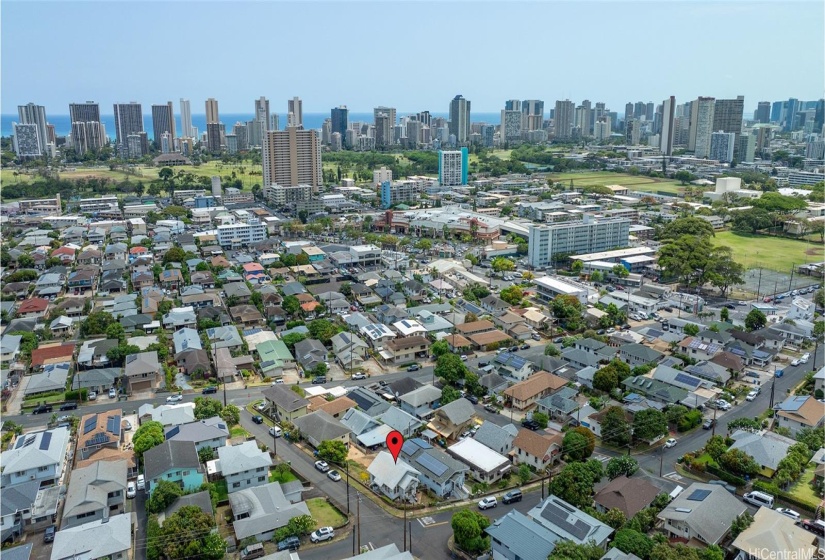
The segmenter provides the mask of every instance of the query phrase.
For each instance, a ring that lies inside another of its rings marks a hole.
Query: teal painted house
[[[162,479],[176,483],[186,492],[198,489],[206,481],[193,441],[166,441],[144,453],[144,467],[147,490],[150,495]]]

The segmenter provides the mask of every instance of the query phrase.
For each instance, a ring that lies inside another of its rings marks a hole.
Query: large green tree
[[[612,480],[623,475],[628,477],[635,473],[638,469],[638,462],[632,457],[628,455],[620,455],[611,458],[606,465],[605,470],[608,478]]]
[[[318,447],[318,454],[323,460],[337,464],[342,464],[347,457],[348,451],[346,444],[339,440],[325,440],[320,443]]]
[[[602,440],[606,442],[618,446],[624,446],[629,444],[631,440],[631,424],[626,420],[625,411],[621,406],[611,406],[606,410],[601,425]]]
[[[690,217],[677,218],[666,225],[662,230],[660,236],[660,240],[673,240],[685,235],[701,237],[713,237],[715,234],[713,227],[708,221],[699,217],[689,216]]]
[[[166,518],[161,529],[163,554],[168,558],[174,560],[190,558],[198,558],[206,560],[218,560],[224,557],[226,546],[221,535],[212,531],[216,524],[213,516],[204,512],[197,506],[185,506]]]
[[[711,263],[708,279],[713,286],[719,288],[721,293],[722,297],[726,297],[727,292],[730,287],[744,283],[744,276],[745,270],[744,266],[733,259],[731,247],[719,246],[714,248],[710,255]]]
[[[222,402],[208,397],[196,397],[195,400],[195,411],[194,409],[195,418],[201,420],[214,417],[219,415],[223,408]]]
[[[660,247],[658,263],[666,276],[678,279],[682,284],[690,286],[702,286],[707,279],[707,274],[712,263],[711,257],[714,248],[709,238],[690,235],[683,235],[672,240]]]
[[[149,421],[143,423],[135,432],[132,439],[133,446],[135,453],[139,458],[148,450],[164,442],[165,438],[162,424],[157,421]]]
[[[663,412],[652,408],[639,411],[634,415],[633,424],[633,435],[635,439],[643,441],[649,441],[668,433],[667,418]]]
[[[444,379],[448,383],[455,383],[464,379],[468,370],[465,364],[457,354],[447,353],[438,357],[434,370],[434,374],[440,378]]]
[[[610,546],[617,548],[627,554],[634,554],[640,558],[644,559],[648,558],[653,548],[654,544],[653,540],[645,534],[631,529],[622,529],[617,532]]]
[[[570,540],[559,540],[555,545],[551,553],[548,557],[548,560],[598,560],[606,553],[603,549],[592,541],[585,544],[578,544]]]
[[[472,554],[479,554],[489,549],[490,543],[490,537],[486,536],[484,531],[490,524],[490,520],[485,516],[478,512],[468,509],[462,509],[453,514],[451,521],[451,526],[453,530],[455,543],[461,549]]]
[[[175,501],[179,497],[183,495],[183,490],[179,484],[168,480],[160,480],[154,487],[150,498],[146,503],[146,510],[150,513],[160,513]]]
[[[767,324],[767,319],[764,313],[757,309],[752,309],[745,318],[745,326],[748,331],[758,330],[765,327]]]
[[[567,464],[559,474],[554,477],[549,487],[549,492],[555,495],[577,507],[586,507],[592,505],[593,486],[601,479],[602,469],[600,461],[591,460],[586,463],[576,462]],[[598,463],[598,470],[591,463]]]

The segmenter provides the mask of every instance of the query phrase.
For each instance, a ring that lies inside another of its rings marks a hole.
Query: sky
[[[746,115],[762,100],[823,98],[825,59],[823,55],[824,4],[821,0],[751,2],[739,1],[612,0],[480,1],[425,1],[239,2],[169,0],[134,2],[3,0],[0,10],[0,107],[3,114],[16,113],[17,105],[33,102],[46,106],[47,114],[67,114],[69,102],[98,101],[104,114],[112,114],[112,103],[141,102],[145,107],[170,100],[191,99],[193,114],[204,113],[204,99],[217,98],[222,113],[252,113],[257,97],[267,96],[273,112],[286,112],[287,98],[302,97],[304,112],[319,113],[344,104],[353,112],[366,112],[379,105],[395,106],[400,113],[425,110],[447,112],[450,100],[459,93],[471,101],[473,113],[502,110],[506,99],[544,99],[546,111],[559,99],[602,101],[622,115],[626,101],[660,101],[673,94],[680,104],[702,95],[725,99],[744,94]]]

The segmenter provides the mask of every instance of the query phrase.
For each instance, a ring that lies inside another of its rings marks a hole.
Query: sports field
[[[727,246],[732,249],[734,259],[748,268],[760,267],[790,273],[792,266],[813,262],[822,262],[825,258],[823,248],[820,243],[760,235],[741,234],[729,231],[717,232],[713,240],[715,244]]]
[[[551,180],[568,184],[572,180],[574,186],[596,186],[619,185],[626,187],[630,190],[645,192],[655,192],[659,191],[675,195],[680,194],[685,187],[677,181],[621,173],[589,171],[578,173],[573,172],[550,175]]]

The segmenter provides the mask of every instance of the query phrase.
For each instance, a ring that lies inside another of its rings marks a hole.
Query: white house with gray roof
[[[466,474],[470,468],[419,438],[413,438],[404,442],[400,457],[419,472],[419,482],[442,498],[466,498],[464,487]]]
[[[197,451],[207,448],[212,449],[214,453],[220,448],[226,445],[226,441],[230,434],[228,426],[222,418],[218,417],[206,419],[174,426],[165,430],[165,439],[173,441],[189,441],[193,443]]]
[[[441,396],[441,391],[429,383],[404,395],[399,398],[399,405],[401,409],[411,415],[421,418],[427,417],[431,414],[434,404],[440,400]]]
[[[11,448],[0,454],[0,464],[2,468],[0,480],[4,489],[18,484],[27,483],[33,480],[39,481],[44,486],[57,483],[61,479],[65,467],[70,438],[70,434],[68,428],[55,428],[55,429],[24,434],[18,437]]]
[[[484,530],[491,538],[492,555],[495,560],[546,560],[555,547],[560,538],[554,533],[529,517],[516,510],[512,510],[496,520]]]
[[[402,459],[395,461],[390,453],[381,450],[367,469],[370,476],[370,485],[373,489],[382,493],[392,500],[400,499],[414,502],[419,482],[418,478],[421,473]]]
[[[669,536],[687,539],[695,539],[707,545],[720,543],[727,534],[734,519],[746,511],[746,506],[722,486],[695,482],[691,485],[661,511],[657,517],[664,523],[663,528]]]
[[[110,517],[124,512],[125,500],[125,494],[127,483],[127,463],[124,459],[113,461],[98,461],[86,467],[73,470],[71,478],[66,495],[61,526],[62,529],[74,527],[98,520],[108,521]]]
[[[513,442],[518,434],[518,428],[512,424],[508,424],[504,426],[500,426],[488,421],[482,424],[474,436],[475,441],[481,443],[487,447],[503,455],[507,455],[513,448]]]
[[[328,413],[322,410],[318,410],[295,419],[294,424],[296,428],[300,431],[302,437],[311,445],[317,449],[323,441],[337,440],[349,445],[349,439],[350,429]]]
[[[106,520],[99,520],[77,526],[64,529],[56,532],[51,552],[50,560],[88,560],[108,558],[112,560],[126,560],[131,557],[132,541],[132,513],[125,513],[111,517]]]
[[[568,503],[555,495],[551,495],[530,510],[527,515],[535,522],[554,534],[561,540],[569,540],[577,544],[585,544],[592,541],[598,546],[606,549],[609,539],[613,532],[612,528]]]
[[[219,447],[217,451],[220,471],[226,480],[228,492],[232,493],[251,487],[264,485],[268,483],[269,469],[272,465],[272,459],[268,453],[261,451],[255,441],[246,441],[237,445]]]
[[[304,515],[311,515],[308,508],[303,501],[292,502],[287,497],[279,483],[275,482],[248,488],[228,494],[233,517],[233,526],[236,539],[241,540],[252,537],[259,542],[264,542],[272,539],[276,530],[287,525],[290,519]]]

